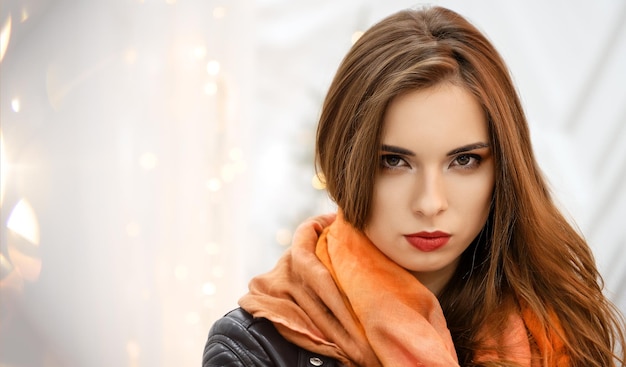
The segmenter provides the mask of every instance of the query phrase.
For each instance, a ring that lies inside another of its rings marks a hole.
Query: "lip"
[[[422,232],[406,235],[404,236],[410,245],[414,247],[423,252],[431,252],[436,250],[446,245],[448,242],[451,236],[450,234],[440,231],[428,232],[424,231]]]

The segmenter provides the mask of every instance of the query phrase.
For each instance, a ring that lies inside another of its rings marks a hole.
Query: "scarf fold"
[[[313,218],[300,225],[295,233],[292,244],[270,272],[252,279],[249,285],[249,293],[240,298],[239,305],[256,317],[268,318],[286,339],[307,350],[337,359],[346,366],[413,366],[446,367],[459,365],[450,333],[437,298],[411,274],[388,258],[375,247],[368,238],[344,221],[340,211],[336,219],[333,214]],[[550,342],[543,336],[533,338],[541,345],[531,347],[528,340],[529,332],[521,315],[512,315],[509,327],[501,336],[506,340],[492,339],[495,344],[512,346],[506,358],[523,366],[536,366],[531,362],[534,349],[538,348],[543,351]],[[485,354],[476,358],[484,361],[503,356]]]

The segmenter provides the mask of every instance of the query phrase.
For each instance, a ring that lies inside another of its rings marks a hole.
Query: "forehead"
[[[452,148],[466,144],[480,141],[487,142],[489,137],[486,115],[477,99],[464,87],[449,83],[439,85],[421,90],[409,91],[394,98],[389,105],[384,115],[382,140],[383,144],[389,144],[416,149]]]

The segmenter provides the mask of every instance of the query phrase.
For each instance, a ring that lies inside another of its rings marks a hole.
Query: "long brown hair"
[[[486,325],[504,324],[509,314],[522,305],[534,313],[547,332],[556,333],[563,341],[572,366],[615,366],[618,360],[624,363],[624,322],[618,311],[602,293],[603,284],[588,244],[557,209],[534,157],[526,119],[518,96],[504,61],[486,37],[459,14],[441,7],[428,7],[417,10],[405,10],[390,16],[370,28],[355,44],[341,63],[324,102],[317,133],[316,162],[319,173],[324,177],[329,195],[343,211],[347,221],[362,231],[367,223],[378,165],[378,159],[384,112],[393,98],[410,90],[423,89],[445,82],[461,85],[474,94],[485,110],[490,132],[490,142],[495,162],[495,185],[491,211],[484,229],[463,255],[455,276],[439,296],[462,366],[475,365],[471,357],[482,347],[478,332]]]

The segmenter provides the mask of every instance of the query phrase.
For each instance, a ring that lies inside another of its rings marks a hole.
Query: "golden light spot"
[[[217,288],[215,284],[211,282],[208,282],[203,285],[202,290],[203,293],[208,296],[212,296],[216,294],[217,290]]]
[[[243,153],[241,150],[241,149],[234,147],[235,148],[231,148],[229,152],[229,156],[232,160],[237,161],[242,159],[243,157]]]
[[[220,253],[220,247],[217,243],[211,242],[207,244],[206,243],[205,250],[208,255],[216,255]]]
[[[180,281],[183,281],[187,279],[189,275],[189,271],[187,267],[186,266],[178,265],[174,270],[174,274],[176,279]]]
[[[21,21],[22,23],[29,19],[29,14],[27,9],[26,8],[22,8],[21,15]]]
[[[9,163],[6,156],[5,145],[2,133],[0,129],[0,207],[2,205],[6,188],[7,178],[9,171]]]
[[[139,345],[136,340],[129,340],[126,345],[126,351],[130,359],[135,359],[139,358],[141,350]]]
[[[232,182],[234,179],[236,175],[236,167],[235,165],[231,163],[226,163],[228,164],[223,165],[221,169],[221,177],[224,182]]]
[[[244,172],[246,170],[247,166],[245,161],[242,160],[240,161],[235,162],[234,167],[236,173],[240,174]]]
[[[290,230],[286,229],[279,229],[276,233],[276,240],[279,244],[283,246],[287,246],[291,243],[292,237],[292,233]]]
[[[196,312],[188,312],[186,316],[186,322],[193,325],[198,324],[200,320],[200,317],[198,313]]]
[[[206,69],[208,74],[212,76],[216,76],[219,72],[221,67],[219,62],[215,60],[208,61]]]
[[[211,272],[212,276],[219,279],[223,277],[224,275],[224,269],[220,266],[214,266]]]
[[[133,48],[128,48],[124,53],[124,61],[126,64],[131,65],[135,63],[138,57],[137,51]]]
[[[13,98],[11,101],[11,107],[14,112],[20,112],[21,108],[21,104],[19,99],[17,98]]]
[[[11,15],[10,14],[2,27],[0,31],[0,62],[2,61],[5,54],[11,37],[12,21]]]
[[[213,82],[208,82],[204,87],[204,93],[208,95],[212,96],[217,94],[218,88],[217,83]]]
[[[39,224],[34,210],[30,204],[26,200],[22,199],[18,203],[13,209],[8,217],[7,228],[29,241],[31,244],[38,245],[40,244],[40,235]]]
[[[315,189],[320,190],[324,190],[326,187],[326,185],[323,177],[320,177],[321,173],[319,174],[314,174],[312,178],[312,185]]]
[[[149,152],[145,152],[147,153],[142,154],[139,159],[139,163],[142,168],[147,171],[154,169],[157,165],[158,163],[158,159],[155,154]]]
[[[19,275],[23,279],[32,282],[36,281],[39,277],[41,271],[42,263],[40,252],[40,230],[38,221],[35,212],[31,206],[26,200],[22,199],[18,203],[13,209],[10,214],[6,225],[9,230],[7,234],[8,252],[8,259]]]
[[[206,57],[207,53],[207,51],[206,47],[202,46],[198,46],[194,48],[193,53],[194,57],[199,60],[200,60]]]
[[[363,31],[355,31],[352,35],[351,40],[352,44],[355,44],[358,40],[364,33]]]
[[[220,180],[217,178],[212,178],[208,180],[207,181],[206,186],[209,191],[215,192],[219,191],[222,187],[222,185],[221,180]]]

